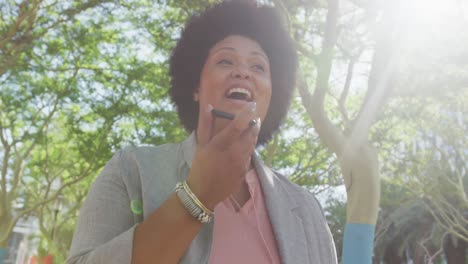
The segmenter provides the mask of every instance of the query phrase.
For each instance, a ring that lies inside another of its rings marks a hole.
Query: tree
[[[293,100],[292,105],[285,123],[279,131],[261,152],[263,159],[267,165],[279,171],[297,184],[306,188],[315,195],[317,195],[331,188],[341,184],[338,167],[335,157],[321,144],[316,133],[314,133],[310,120],[301,104],[300,97],[296,96]]]
[[[452,39],[457,38],[466,39],[466,34],[459,34],[466,25],[459,11],[461,7],[455,1],[445,4],[453,8],[448,12],[451,19],[450,23],[446,23],[446,19],[428,21],[426,16],[415,15],[421,7],[404,1],[383,2],[379,1],[314,1],[306,5],[297,1],[272,1],[281,8],[296,39],[298,48],[302,56],[302,72],[299,84],[299,90],[305,107],[321,140],[338,157],[342,174],[349,192],[350,184],[378,180],[381,169],[377,162],[377,155],[388,157],[381,148],[391,144],[379,130],[379,126],[391,127],[396,116],[387,114],[388,103],[395,101],[410,104],[417,100],[424,102],[424,97],[442,86],[449,91],[458,92],[468,84],[466,72],[461,66],[467,50]],[[348,213],[353,211],[353,205],[359,206],[364,204],[370,207],[355,211],[361,215],[378,204],[377,200],[373,203],[366,203],[366,197],[378,197],[379,189],[365,190],[360,194],[348,193]],[[359,216],[348,215],[348,222],[362,222]],[[429,30],[422,30],[421,23],[431,23]],[[421,174],[424,170],[418,170],[413,173]],[[422,206],[431,200],[423,200]],[[309,86],[314,86],[314,91],[310,91]],[[353,201],[349,197],[360,197]],[[423,164],[431,164],[430,159]],[[444,201],[439,197],[434,200]],[[420,187],[425,185],[419,182]]]
[[[391,6],[381,10],[383,18],[379,28],[387,34],[381,34],[375,41],[370,73],[368,80],[367,90],[363,101],[354,118],[350,118],[346,105],[346,101],[353,77],[354,67],[364,48],[364,43],[356,47],[343,47],[339,40],[339,28],[344,31],[344,21],[340,21],[339,1],[332,0],[323,6],[317,5],[301,10],[305,13],[304,18],[314,17],[314,9],[321,9],[326,15],[325,21],[306,21],[312,24],[324,25],[316,31],[299,26],[294,33],[295,36],[307,36],[303,39],[297,39],[299,47],[304,47],[300,50],[305,57],[312,60],[312,68],[316,70],[314,82],[315,88],[313,94],[309,91],[307,79],[311,77],[311,72],[303,72],[299,85],[299,89],[304,106],[313,122],[314,127],[324,145],[336,155],[349,192],[354,192],[354,188],[348,188],[353,184],[358,184],[371,181],[375,182],[369,190],[361,190],[362,194],[354,193],[348,196],[356,200],[352,201],[348,200],[348,220],[352,222],[368,222],[375,223],[377,215],[373,215],[368,219],[362,219],[363,215],[369,216],[366,212],[375,211],[379,201],[375,198],[372,203],[364,202],[369,197],[379,198],[379,173],[377,153],[369,140],[370,128],[376,117],[375,113],[379,111],[388,99],[387,94],[391,91],[394,71],[393,57],[395,53],[395,47],[391,45],[397,36],[392,20],[397,10],[392,9]],[[330,81],[334,59],[334,54],[339,53],[344,60],[349,62],[346,81],[338,103],[338,109],[342,116],[338,126],[333,124],[326,112],[325,98],[327,93],[331,88]],[[306,39],[315,37],[321,40],[320,52],[314,52],[314,44]],[[291,9],[300,8],[292,3],[283,4],[285,1],[274,1],[280,6]],[[285,10],[287,14],[294,11]],[[356,212],[355,216],[349,213]]]
[[[378,122],[373,136],[386,160],[382,167],[383,174],[387,177],[386,182],[406,191],[402,196],[406,200],[402,205],[396,200],[386,204],[401,207],[395,211],[383,203],[382,210],[385,215],[379,228],[385,237],[392,233],[384,228],[396,218],[399,227],[392,232],[404,234],[406,242],[413,238],[412,246],[408,244],[404,245],[398,242],[402,249],[409,245],[413,252],[423,251],[423,255],[440,254],[444,253],[448,263],[461,263],[466,258],[464,253],[466,245],[460,235],[466,231],[466,216],[462,216],[466,208],[466,176],[462,173],[466,168],[466,141],[463,136],[466,126],[465,116],[467,111],[463,103],[466,99],[468,83],[466,66],[468,49],[453,39],[468,40],[468,35],[461,29],[466,27],[466,22],[458,14],[459,9],[450,10],[452,19],[433,22],[431,27],[422,29],[411,35],[411,44],[401,52],[406,59],[405,63],[400,64],[399,79],[399,86],[392,101],[382,115],[382,122]],[[405,206],[409,203],[417,203],[420,214],[416,214],[414,209]],[[434,248],[433,252],[424,252],[423,242]],[[415,225],[422,221],[430,223],[424,232],[421,225]],[[408,216],[404,217],[398,211],[405,208]],[[382,251],[381,245],[376,243],[378,250]],[[455,222],[442,221],[454,218]],[[455,250],[453,245],[462,245]]]
[[[50,2],[37,0],[29,1],[3,3],[0,7],[2,11],[0,49],[0,155],[1,159],[0,210],[0,247],[5,247],[15,225],[19,219],[34,215],[42,219],[47,207],[61,194],[74,193],[73,186],[87,187],[92,179],[116,149],[121,147],[124,142],[161,144],[167,140],[180,140],[185,134],[179,127],[176,115],[168,105],[167,96],[168,78],[164,60],[157,60],[158,54],[151,52],[143,59],[138,55],[135,42],[129,32],[122,31],[126,9],[146,4],[138,1],[128,2],[123,6],[110,1],[62,1]]]
[[[465,163],[460,155],[466,147],[460,134],[464,129],[463,115],[459,111],[460,102],[464,100],[464,91],[446,95],[444,99],[436,98],[430,98],[409,104],[402,108],[402,102],[398,103],[401,116],[395,115],[395,122],[390,124],[395,131],[388,133],[389,129],[385,128],[388,134],[398,131],[397,137],[386,155],[387,162],[383,169],[384,175],[390,175],[384,179],[381,208],[380,223],[377,229],[376,240],[376,251],[378,256],[401,257],[410,252],[415,263],[423,263],[423,256],[434,259],[444,255],[448,263],[461,263],[465,261],[466,243],[463,237],[466,228],[466,218],[463,214],[466,210],[466,176],[460,174],[464,169]],[[396,249],[389,255],[392,245],[396,245]]]
[[[433,221],[433,225],[442,231],[443,236],[438,238],[437,244],[440,252],[444,252],[448,263],[463,263],[466,258],[466,248],[468,225],[468,220],[466,212],[468,212],[468,201],[466,193],[468,186],[468,179],[466,175],[466,143],[463,135],[466,130],[466,124],[460,108],[461,103],[467,95],[466,91],[448,96],[436,103],[426,100],[425,106],[419,108],[418,120],[413,120],[418,132],[409,146],[413,151],[407,155],[407,161],[403,162],[405,169],[403,173],[409,176],[407,183],[415,197],[420,197],[425,211]],[[448,100],[452,104],[446,104]]]

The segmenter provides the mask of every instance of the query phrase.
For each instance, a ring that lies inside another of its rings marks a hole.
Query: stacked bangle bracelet
[[[184,206],[194,218],[195,218],[203,224],[208,223],[212,220],[214,213],[203,205],[203,204],[195,195],[191,190],[188,185],[186,181],[176,183],[175,191],[180,200]]]

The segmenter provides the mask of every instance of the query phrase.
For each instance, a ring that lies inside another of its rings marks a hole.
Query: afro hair
[[[170,60],[170,72],[171,80],[170,95],[177,108],[179,118],[187,131],[191,132],[197,128],[199,109],[198,102],[193,101],[193,94],[199,85],[201,72],[211,48],[220,41],[231,35],[240,35],[256,41],[263,49],[270,60],[272,88],[272,96],[266,117],[262,124],[257,143],[259,145],[266,143],[279,128],[287,113],[294,89],[297,65],[297,55],[291,38],[274,7],[258,5],[252,1],[238,0],[236,1],[225,1],[208,8],[199,15],[194,15],[187,23],[172,53]]]

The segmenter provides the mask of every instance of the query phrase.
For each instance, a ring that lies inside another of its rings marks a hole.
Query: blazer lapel
[[[301,218],[296,214],[295,209],[299,209],[297,203],[293,196],[289,194],[283,184],[274,173],[267,167],[263,163],[256,153],[253,157],[254,165],[260,180],[268,213],[278,247],[281,263],[291,264],[302,263],[310,263],[307,247],[307,241],[305,236],[304,227]]]

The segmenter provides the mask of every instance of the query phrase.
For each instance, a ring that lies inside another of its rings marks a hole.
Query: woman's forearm
[[[203,224],[193,217],[183,205],[175,193],[172,193],[169,197],[163,204],[144,221],[136,227],[133,244],[132,261],[133,264],[156,263],[177,263],[199,231]]]

